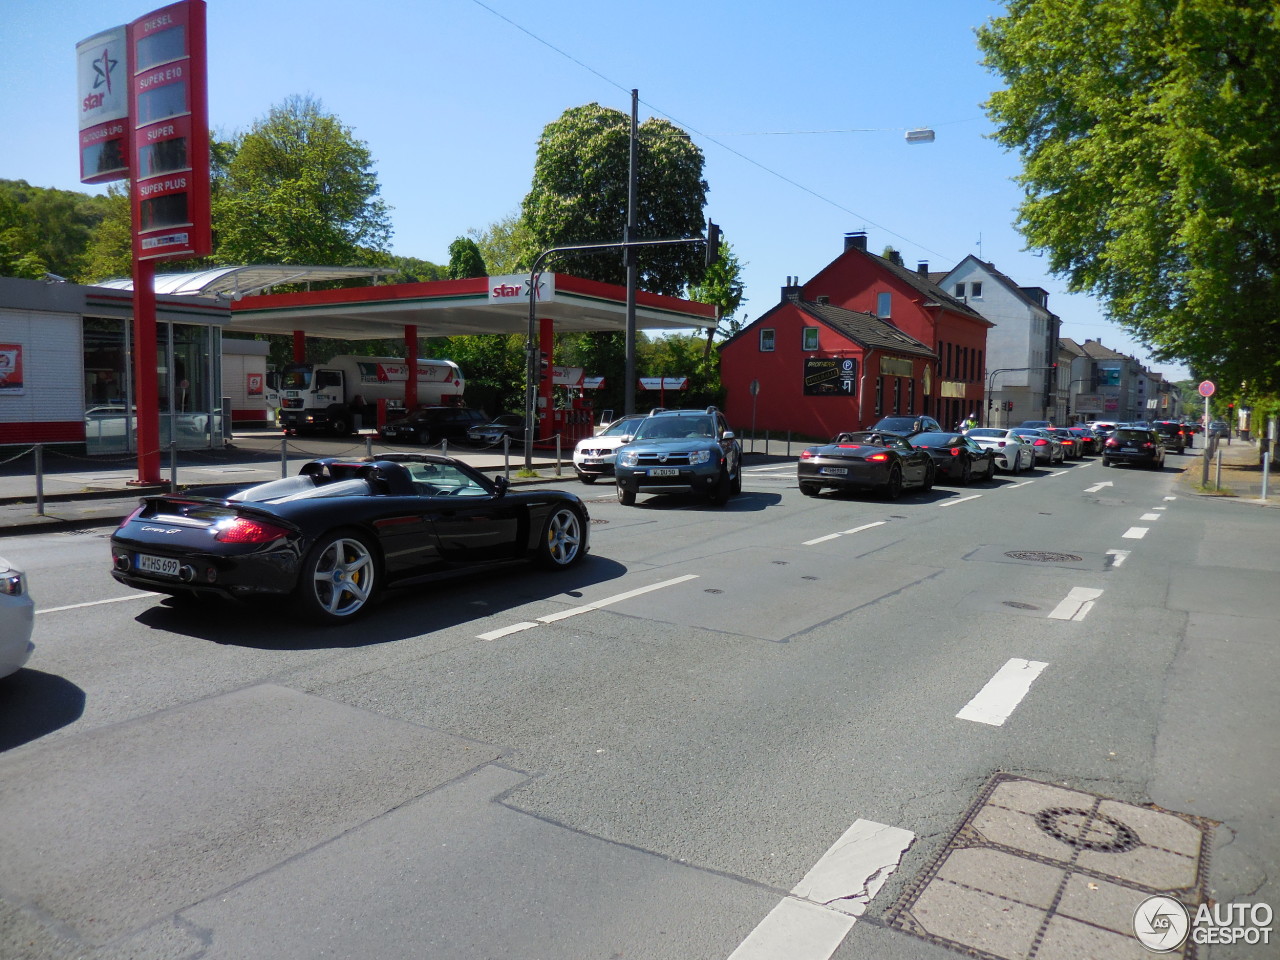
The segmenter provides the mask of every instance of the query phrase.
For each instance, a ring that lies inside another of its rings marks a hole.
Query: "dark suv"
[[[415,442],[425,445],[437,443],[442,440],[467,441],[469,427],[486,424],[489,420],[482,411],[459,407],[421,405],[415,408],[402,418],[387,423],[379,433],[385,441],[400,442]]]
[[[1192,435],[1183,424],[1173,421],[1157,421],[1152,424],[1152,428],[1161,435],[1167,449],[1173,449],[1175,453],[1182,454],[1187,447],[1192,447]]]
[[[1161,469],[1164,463],[1165,451],[1161,435],[1154,430],[1124,427],[1116,430],[1105,440],[1102,453],[1102,463],[1104,467],[1109,467],[1116,463],[1125,463],[1144,466],[1154,469]]]
[[[702,410],[654,411],[636,427],[632,440],[618,449],[615,472],[617,498],[623,505],[634,505],[638,493],[693,492],[707,496],[714,505],[724,505],[732,496],[741,492],[741,447],[722,414],[714,406]]]

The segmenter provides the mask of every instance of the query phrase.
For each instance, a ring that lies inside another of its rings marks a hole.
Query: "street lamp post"
[[[987,397],[988,401],[988,416],[984,422],[984,426],[991,426],[990,421],[990,402],[996,376],[1002,373],[1009,372],[1045,371],[1055,369],[1057,364],[1041,366],[1010,368],[999,368],[994,370],[989,374],[988,379]]]

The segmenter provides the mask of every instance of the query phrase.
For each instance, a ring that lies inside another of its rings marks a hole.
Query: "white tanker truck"
[[[278,392],[281,426],[288,433],[326,432],[341,436],[352,432],[358,415],[364,415],[366,425],[372,425],[372,409],[378,400],[386,400],[390,410],[403,411],[409,366],[405,359],[390,357],[368,357],[344,355],[334,357],[326,363],[293,363],[267,377]],[[452,360],[418,359],[417,364],[417,403],[422,404],[461,404],[465,381],[459,368]]]

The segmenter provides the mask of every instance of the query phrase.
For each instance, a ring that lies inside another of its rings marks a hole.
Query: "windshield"
[[[646,418],[635,431],[636,440],[699,438],[711,438],[715,436],[714,425],[711,417],[705,416],[664,416]]]
[[[953,433],[941,433],[933,432],[916,435],[912,440],[913,445],[918,446],[952,446],[961,442],[961,437]]]
[[[967,431],[967,435],[971,437],[982,438],[1002,438],[1006,436],[1006,431],[992,428],[977,428]]]
[[[900,417],[882,418],[875,426],[874,429],[892,432],[909,432],[914,429],[917,422],[914,418]]]
[[[600,436],[616,436],[629,434],[634,432],[637,426],[644,418],[631,418],[616,421],[607,428],[601,432]]]
[[[280,389],[304,389],[308,388],[310,372],[307,370],[287,370],[280,376]]]

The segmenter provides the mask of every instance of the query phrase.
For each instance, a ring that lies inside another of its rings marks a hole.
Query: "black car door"
[[[523,544],[523,519],[527,512],[523,497],[499,495],[496,490],[449,464],[436,464],[437,474],[421,485],[424,513],[430,522],[443,559],[450,563],[468,563],[504,559],[517,556]]]

